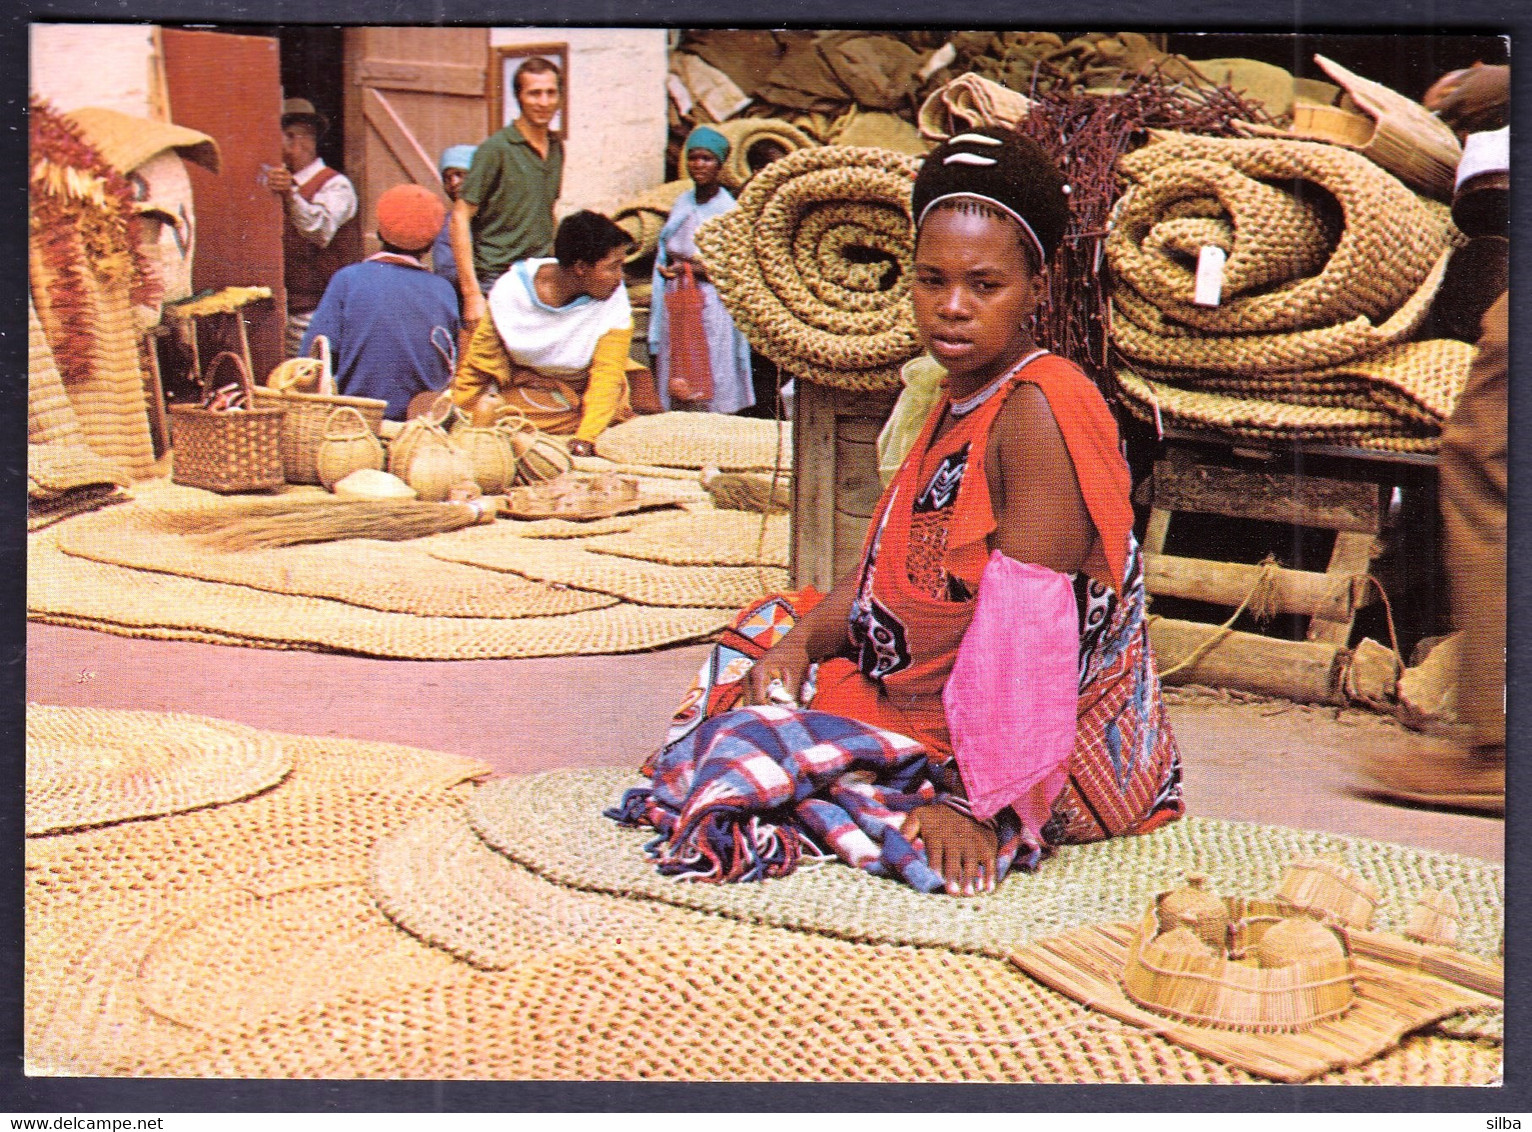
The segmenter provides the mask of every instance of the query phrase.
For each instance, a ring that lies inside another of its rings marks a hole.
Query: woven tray
[[[291,756],[269,737],[248,727],[185,716],[166,717],[152,713],[110,712],[84,708],[50,708],[29,706],[26,723],[26,831],[29,836],[165,814],[236,801],[264,791],[281,781],[291,770]]]

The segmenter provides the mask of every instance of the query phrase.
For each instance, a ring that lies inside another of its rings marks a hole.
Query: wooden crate
[[[876,439],[897,398],[897,390],[873,393],[853,393],[798,380],[796,384],[793,437],[794,459],[791,571],[794,586],[812,585],[824,592],[857,565],[863,538],[882,488],[877,473]]]
[[[1218,623],[1155,617],[1150,626],[1159,669],[1174,669],[1212,639],[1217,641],[1193,662],[1166,678],[1168,683],[1189,682],[1274,694],[1305,702],[1343,702],[1340,679],[1359,610],[1376,600],[1376,588],[1367,581],[1390,532],[1389,508],[1395,482],[1415,479],[1420,469],[1411,467],[1396,476],[1387,461],[1321,460],[1324,472],[1317,475],[1291,453],[1182,444],[1171,440],[1155,464],[1151,480],[1152,507],[1144,541],[1146,590],[1149,597],[1183,598],[1220,607],[1226,617],[1245,601],[1264,571],[1261,565],[1165,553],[1167,538],[1176,516],[1200,513],[1335,532],[1326,570],[1272,568],[1272,605],[1278,613],[1308,618],[1302,641],[1236,629],[1218,636]]]

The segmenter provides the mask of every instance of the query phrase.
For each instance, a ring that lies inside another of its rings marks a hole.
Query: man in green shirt
[[[470,328],[484,315],[485,296],[493,284],[517,260],[548,254],[554,235],[553,206],[560,192],[564,154],[561,142],[549,129],[562,104],[561,76],[556,64],[535,55],[521,64],[513,79],[520,115],[479,145],[453,208],[450,234],[455,258],[459,264],[473,263],[473,271],[459,270],[463,323]]]

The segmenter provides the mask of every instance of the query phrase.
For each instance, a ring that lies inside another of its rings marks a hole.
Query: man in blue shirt
[[[459,322],[457,296],[450,283],[429,271],[419,257],[430,247],[442,225],[446,207],[436,194],[416,184],[403,184],[387,190],[377,204],[378,236],[383,249],[362,262],[343,268],[331,278],[303,340],[302,352],[309,355],[314,338],[323,334],[330,342],[339,394],[386,400],[385,419],[404,420],[411,398],[425,391],[443,389],[453,376]]]

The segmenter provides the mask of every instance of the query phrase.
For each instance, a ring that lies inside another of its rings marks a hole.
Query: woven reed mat
[[[774,140],[790,153],[819,144],[800,128],[788,121],[771,118],[736,118],[712,125],[730,141],[730,151],[720,171],[721,182],[734,194],[755,175],[748,164],[749,149],[763,140]]]
[[[501,973],[462,967],[448,977],[398,990],[342,993],[297,1015],[190,1045],[169,1058],[140,1058],[133,1071],[162,1076],[627,1080],[1227,1084],[1260,1083],[1260,1079],[1077,1004],[1028,979],[1004,961],[931,949],[863,945],[761,928],[751,942],[714,936],[704,916],[658,946],[621,944],[545,954]],[[1325,1074],[1317,1084],[1488,1084],[1501,1072],[1500,1048],[1428,1032],[1409,1036],[1399,1048],[1356,1069]]]
[[[610,599],[438,560],[429,554],[430,537],[401,543],[356,539],[272,549],[229,552],[211,549],[190,536],[171,534],[158,525],[159,509],[135,504],[73,523],[57,535],[62,552],[101,563],[300,597],[320,598],[374,610],[430,618],[526,618],[573,614],[614,604]]]
[[[1467,1008],[1481,1008],[1495,1000],[1429,976],[1403,971],[1378,962],[1356,957],[1353,982],[1357,997],[1339,1018],[1323,1020],[1299,1033],[1248,1033],[1182,1023],[1139,1006],[1126,995],[1120,982],[1135,927],[1126,923],[1081,928],[1026,946],[1011,957],[1018,966],[1041,981],[1110,1016],[1164,1034],[1170,1040],[1277,1081],[1296,1083],[1315,1078],[1329,1069],[1358,1067],[1394,1045],[1408,1032]]]
[[[376,984],[382,972],[320,962],[303,971],[303,958],[356,950],[363,931],[348,926],[333,904],[316,920],[312,901],[333,902],[338,882],[349,884],[356,908],[371,845],[424,813],[461,800],[468,780],[491,769],[475,760],[353,740],[268,735],[290,758],[293,770],[277,787],[245,800],[145,821],[27,840],[25,873],[26,1035],[28,1061],[54,1072],[113,1073],[138,1050],[201,1036],[186,1025],[233,1025],[273,1003],[273,1008],[343,985]],[[240,890],[271,902],[268,922],[309,942],[280,946],[270,931],[242,942],[237,962],[232,945],[220,948],[232,967],[197,975],[208,999],[224,998],[216,1011],[174,1005],[174,993],[141,998],[136,982],[150,974],[156,986],[191,988],[190,963],[180,963],[181,974],[145,961],[157,952],[164,961],[187,943],[188,922],[238,941],[244,929],[220,923],[212,910]],[[441,969],[437,959],[402,939],[374,908],[370,919],[392,959],[417,954],[426,971]],[[269,976],[237,987],[252,961],[265,964]],[[272,946],[262,959],[259,939]]]
[[[662,481],[665,489],[676,490],[688,482],[697,485],[699,499],[706,496],[697,479],[697,469],[646,464],[636,464],[610,460],[599,456],[583,457],[572,457],[574,470],[587,473],[597,473],[608,472],[616,474],[636,475]]]
[[[506,619],[474,617],[425,617],[374,610],[325,599],[290,595],[103,564],[63,553],[56,544],[56,529],[28,535],[28,619],[132,636],[285,649],[308,649],[411,659],[477,659],[635,652],[706,638],[729,623],[737,607],[710,609],[616,604],[600,609],[555,616]]]
[[[105,485],[125,488],[131,486],[132,480],[116,462],[99,456],[82,444],[61,443],[27,444],[27,484],[29,501],[53,498],[77,489]]]
[[[703,224],[696,235],[699,251],[727,309],[752,346],[790,373],[824,385],[856,391],[896,388],[899,367],[920,351],[909,293],[914,238],[907,202],[918,159],[909,154],[868,147],[824,146],[799,150],[765,167],[741,190],[738,207]]]
[[[1176,886],[1187,872],[1205,872],[1214,891],[1251,894],[1275,892],[1283,866],[1295,855],[1333,856],[1382,887],[1386,897],[1375,927],[1402,932],[1413,904],[1425,887],[1451,890],[1462,910],[1464,930],[1458,946],[1471,953],[1493,956],[1503,933],[1503,868],[1487,862],[1325,833],[1193,818],[1176,822],[1150,835],[1064,848],[1034,874],[1012,876],[990,896],[961,900],[933,899],[900,884],[833,863],[800,868],[791,875],[760,884],[683,884],[658,874],[641,849],[653,831],[622,828],[600,814],[630,786],[643,783],[631,772],[608,768],[560,771],[491,783],[476,791],[467,806],[468,819],[485,842],[551,881],[588,890],[671,903],[707,912],[863,942],[929,945],[999,957],[1030,941],[1076,926],[1136,919],[1156,893]]]
[[[582,891],[548,881],[487,846],[472,829],[460,809],[428,813],[377,843],[370,865],[367,885],[378,906],[406,931],[481,969],[508,969],[539,952],[590,948],[630,942],[672,939],[705,926],[713,939],[731,939],[733,947],[753,941],[760,931],[753,925],[656,902],[635,901]]]
[[[1306,440],[1390,451],[1435,451],[1439,439],[1433,434],[1422,435],[1426,428],[1378,408],[1355,408],[1348,405],[1302,404],[1221,394],[1149,381],[1126,370],[1117,370],[1116,381],[1124,403],[1132,414],[1145,422],[1168,421],[1191,429],[1258,441],[1283,441]]]
[[[1443,278],[1453,230],[1444,205],[1422,199],[1364,157],[1332,145],[1262,139],[1214,139],[1156,132],[1154,142],[1120,159],[1119,169],[1128,183],[1105,248],[1115,277],[1113,340],[1125,355],[1145,365],[1238,372],[1312,369],[1341,362],[1406,338],[1417,328]],[[1227,253],[1221,303],[1209,308],[1193,303],[1198,250],[1212,244]],[[1333,200],[1339,212],[1333,217],[1314,201]]]
[[[625,262],[632,263],[656,252],[660,232],[673,206],[681,194],[693,186],[689,178],[663,183],[646,191],[616,210],[612,219],[632,237],[634,246],[627,256]]]
[[[723,611],[737,609],[770,592],[787,588],[789,579],[786,570],[774,567],[712,566],[681,566],[592,552],[577,545],[508,536],[490,526],[469,528],[434,540],[429,552],[436,558],[491,570],[508,571],[529,578],[609,595],[640,605],[717,611],[724,617],[714,628],[722,628],[731,615]]]
[[[105,507],[129,501],[131,497],[125,492],[113,486],[102,485],[94,487],[81,488],[46,500],[28,499],[27,528],[29,532],[43,529],[71,517],[99,510]]]
[[[291,756],[274,738],[248,727],[189,716],[31,706],[26,717],[26,831],[29,836],[172,813],[239,800],[260,792],[280,782],[291,771]]]
[[[698,509],[680,516],[659,518],[624,531],[586,539],[579,545],[588,551],[681,566],[752,566],[758,564],[786,568],[789,564],[789,517],[785,515],[766,516],[742,511]],[[764,545],[761,541],[763,522],[765,529]]]
[[[791,423],[710,413],[670,412],[637,417],[607,429],[595,442],[597,454],[607,460],[621,464],[666,466],[675,468],[698,469],[711,465],[725,471],[771,470],[775,464],[787,471],[792,463]]]
[[[52,350],[29,296],[28,309],[28,438],[29,444],[45,444],[85,445],[85,437],[66,392]]]

